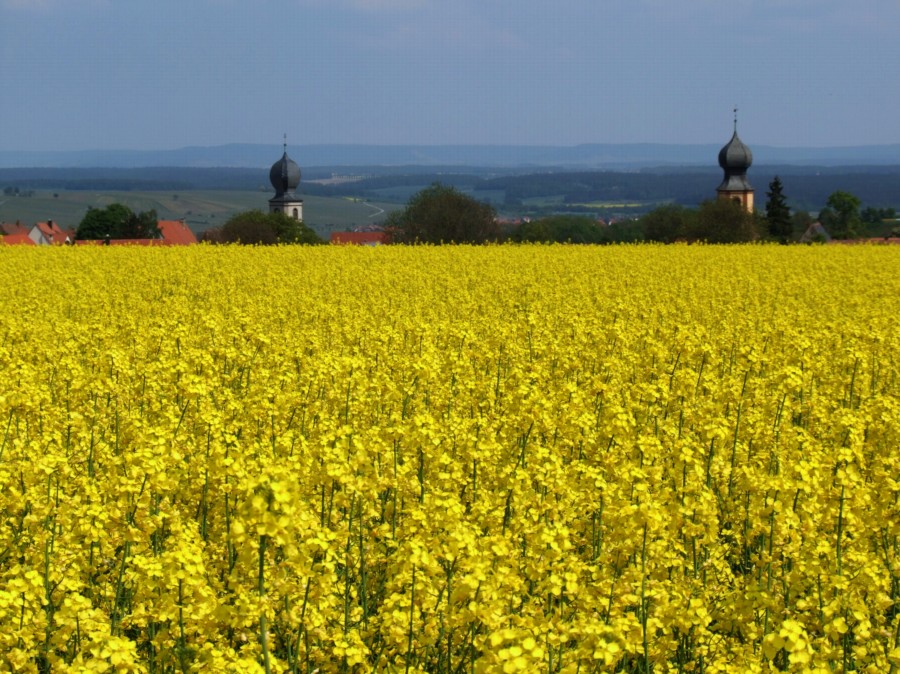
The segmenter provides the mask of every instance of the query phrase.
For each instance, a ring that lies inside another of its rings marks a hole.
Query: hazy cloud
[[[827,145],[900,142],[900,88],[900,43],[893,33],[900,24],[899,0],[747,0],[739,4],[710,0],[566,0],[557,4],[541,0],[260,0],[0,0],[0,56],[5,68],[0,146],[10,148],[155,147],[261,141],[286,131],[297,142],[457,143],[707,142],[727,140],[733,104],[740,105],[742,134],[749,143]]]

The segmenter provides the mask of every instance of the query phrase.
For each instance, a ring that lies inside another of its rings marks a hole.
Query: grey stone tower
[[[740,139],[737,132],[737,109],[735,108],[734,132],[732,138],[720,151],[718,157],[718,162],[724,173],[723,181],[717,188],[718,198],[732,200],[740,203],[745,210],[752,213],[754,208],[754,190],[747,178],[747,171],[752,164],[752,152]]]
[[[287,156],[285,140],[283,157],[273,164],[270,170],[269,176],[276,193],[274,197],[269,200],[269,213],[281,212],[296,220],[303,220],[303,200],[295,192],[300,183],[301,173],[299,166]]]

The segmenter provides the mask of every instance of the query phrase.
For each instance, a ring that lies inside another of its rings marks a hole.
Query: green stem
[[[837,529],[836,555],[837,559],[837,575],[842,576],[842,543],[843,521],[843,515],[845,496],[845,488],[842,484],[840,498],[838,518]]]
[[[647,531],[647,525],[645,522],[643,530],[641,557],[641,619],[642,633],[643,659],[643,666],[644,674],[649,674],[650,670],[649,661],[649,654],[647,632],[647,609],[646,586],[646,553]]]
[[[186,644],[183,614],[183,581],[179,577],[178,584],[178,613],[179,627],[178,656],[182,674],[186,671],[185,661],[186,651]]]
[[[113,609],[111,629],[111,636],[118,636],[118,625],[120,617],[120,604],[123,600],[124,572],[131,545],[130,541],[125,541],[124,548],[116,584]]]
[[[410,608],[408,634],[408,638],[407,651],[405,659],[405,674],[408,674],[410,667],[410,660],[413,642],[413,626],[414,620],[415,590],[416,568],[414,564],[412,568],[411,593],[410,600]]]
[[[269,649],[268,645],[267,622],[265,608],[263,607],[260,613],[259,621],[260,633],[260,643],[263,655],[265,672],[271,674],[271,669]],[[259,556],[258,579],[258,595],[260,599],[264,598],[265,594],[264,574],[265,570],[265,556],[267,540],[267,535],[261,535],[259,541]]]

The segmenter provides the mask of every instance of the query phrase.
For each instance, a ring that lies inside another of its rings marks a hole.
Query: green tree
[[[302,221],[292,218],[281,212],[267,214],[280,243],[307,244],[320,244],[324,242],[311,228],[305,225]]]
[[[102,209],[94,208],[89,208],[76,230],[76,238],[84,240],[125,239],[150,239],[159,238],[161,234],[158,225],[158,218],[155,210],[135,213],[128,207],[119,203],[114,203]]]
[[[137,213],[131,213],[119,230],[112,238],[133,239],[153,239],[160,238],[161,234],[158,224],[158,219],[157,212],[152,209],[148,211]]]
[[[828,198],[825,209],[821,210],[818,219],[833,238],[844,239],[854,238],[859,235],[862,224],[859,212],[861,204],[860,199],[850,193],[839,190],[832,193]]]
[[[779,176],[775,176],[769,185],[765,209],[769,235],[782,243],[786,243],[791,240],[793,233],[793,226],[790,209],[787,205],[783,190],[783,186]]]
[[[861,222],[868,224],[879,224],[886,220],[892,220],[896,219],[896,210],[893,208],[884,208],[866,207],[861,214]]]
[[[600,225],[590,217],[567,215],[559,215],[538,219],[524,223],[513,232],[511,239],[520,242],[601,243],[607,240],[604,235],[605,225]]]
[[[128,238],[136,237],[124,237],[123,233],[129,231],[127,224],[136,217],[129,207],[119,203],[114,203],[102,209],[90,207],[76,229],[76,239],[87,240],[94,240]]]
[[[665,205],[656,208],[641,218],[640,224],[644,231],[644,236],[647,240],[666,243],[670,243],[687,236],[688,229],[692,226],[693,213],[680,205]]]
[[[697,212],[696,218],[692,225],[688,227],[688,239],[713,243],[731,243],[748,242],[758,239],[760,228],[755,214],[746,211],[740,203],[727,199],[714,199],[703,202]]]
[[[605,229],[606,242],[611,243],[628,243],[641,241],[644,237],[643,231],[639,219],[635,218],[626,218],[611,222]]]
[[[393,243],[483,243],[497,240],[501,234],[494,209],[490,206],[463,194],[454,188],[435,183],[411,197],[405,208],[391,213],[386,222],[386,228]]]
[[[308,227],[301,221],[293,219],[283,213],[265,213],[259,210],[252,210],[233,215],[222,227],[219,234],[219,240],[224,243],[234,243],[268,245],[280,243],[302,243],[307,244],[322,243],[321,239]]]

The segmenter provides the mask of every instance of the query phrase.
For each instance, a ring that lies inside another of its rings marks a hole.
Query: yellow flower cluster
[[[0,249],[0,670],[26,672],[691,672],[900,672],[900,249],[885,247],[321,247],[243,248],[203,246],[183,249]]]

